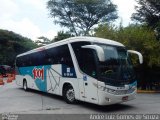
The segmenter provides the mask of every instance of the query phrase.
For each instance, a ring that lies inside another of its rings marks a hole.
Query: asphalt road
[[[159,93],[149,94],[137,94],[137,99],[120,104],[113,105],[107,106],[99,106],[92,104],[81,102],[79,102],[75,104],[74,105],[65,103],[65,102],[62,97],[57,96],[40,92],[32,90],[28,92],[26,92],[21,88],[20,88],[13,82],[14,83],[5,84],[4,86],[0,86],[0,114],[2,113],[27,114],[100,114],[129,114],[159,114],[160,112],[160,95]]]

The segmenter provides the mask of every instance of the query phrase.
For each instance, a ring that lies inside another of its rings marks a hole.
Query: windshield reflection
[[[116,83],[117,85],[116,81],[124,81],[124,83],[122,82],[119,84],[127,84],[131,82],[135,79],[134,71],[130,59],[126,50],[124,47],[119,47],[111,46],[103,44],[97,44],[103,48],[105,55],[105,61],[103,62],[99,62],[99,68],[100,72],[99,74],[99,78],[109,84]]]

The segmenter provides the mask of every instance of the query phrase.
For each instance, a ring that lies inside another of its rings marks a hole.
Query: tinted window
[[[20,56],[22,57],[18,57],[16,61],[17,66],[19,66],[23,67],[27,65],[28,57],[24,56]]]
[[[16,62],[18,67],[33,66],[45,65],[58,64],[64,64],[68,66],[73,67],[73,63],[72,60],[68,46],[69,45],[64,45],[56,47],[41,51],[33,53],[28,55],[22,56],[17,58]]]
[[[96,69],[96,58],[95,60],[96,56],[95,51],[91,49],[87,49],[81,48],[81,46],[88,45],[92,44],[89,42],[76,42],[71,44],[75,53],[75,55],[77,59],[80,69],[85,73],[95,78],[96,78],[97,74]]]
[[[64,45],[60,46],[46,50],[46,63],[49,64],[64,64],[68,66],[73,67],[73,63],[72,60],[68,46],[69,45]]]

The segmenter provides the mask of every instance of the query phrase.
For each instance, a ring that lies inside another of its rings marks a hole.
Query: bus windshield
[[[103,44],[97,44],[103,48],[105,55],[105,60],[106,61],[102,62],[99,61],[99,79],[103,81],[107,84],[112,85],[123,85],[128,84],[134,81],[135,79],[135,77],[131,61],[125,48],[123,47],[121,47],[111,46]]]

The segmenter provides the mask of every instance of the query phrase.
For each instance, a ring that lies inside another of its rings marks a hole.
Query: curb
[[[160,91],[148,90],[137,90],[137,93],[160,93]]]

